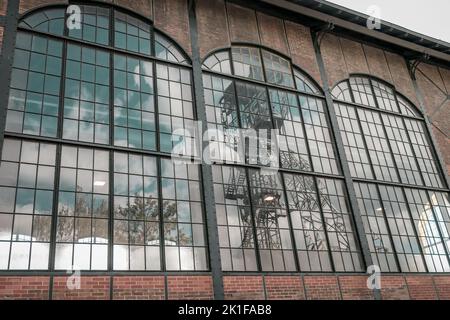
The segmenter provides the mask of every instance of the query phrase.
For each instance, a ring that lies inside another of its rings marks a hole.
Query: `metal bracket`
[[[406,58],[408,62],[408,66],[411,76],[415,81],[416,79],[416,71],[420,64],[429,60],[430,60],[430,55],[424,52],[425,53],[419,54],[407,55]]]
[[[311,32],[315,33],[316,35],[316,37],[315,37],[319,47],[321,46],[321,43],[325,35],[326,34],[334,30],[335,28],[335,26],[333,22],[327,22],[325,23],[321,23],[311,27]]]

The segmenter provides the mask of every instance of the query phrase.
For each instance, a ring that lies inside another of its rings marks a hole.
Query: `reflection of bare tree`
[[[49,216],[34,216],[33,227],[33,235],[34,241],[41,241],[46,242],[50,241],[51,225],[51,217]]]
[[[146,198],[135,197],[127,206],[119,206],[115,208],[115,217],[121,219],[132,220],[129,224],[129,239],[130,243],[140,244],[144,242],[144,225],[143,221],[145,220],[145,230],[146,238],[145,242],[155,241],[159,243],[160,239],[159,220],[159,204],[158,199],[150,197]],[[177,231],[177,205],[175,201],[167,200],[163,200],[164,239],[172,244],[185,245],[189,245],[192,241],[192,237],[181,230]],[[120,230],[114,230],[114,232],[120,232]]]
[[[75,203],[73,207],[69,205],[60,205],[58,212],[57,233],[57,240],[63,242],[72,242],[74,235],[76,240],[83,242],[103,242],[107,240],[108,230],[108,224],[106,218],[108,218],[108,210],[109,206],[107,197],[105,197],[99,201],[95,201],[95,206],[92,202],[92,194],[80,193],[81,189],[77,188],[78,193],[73,195],[75,198]],[[92,220],[91,218],[103,218]]]

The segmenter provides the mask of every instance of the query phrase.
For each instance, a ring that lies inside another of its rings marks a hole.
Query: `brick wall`
[[[28,11],[38,7],[40,6],[58,4],[66,4],[69,2],[66,0],[57,0],[59,1],[51,0],[20,0],[19,9],[19,13],[22,14]]]
[[[0,27],[0,54],[1,56],[3,41],[3,36],[4,28],[2,27]]]
[[[225,299],[237,300],[260,300],[265,298],[263,280],[263,276],[226,276],[223,281],[224,283],[224,287]]]
[[[6,15],[7,5],[7,0],[0,0],[0,15]]]
[[[165,300],[165,280],[163,276],[117,276],[113,278],[113,299],[118,300]]]
[[[419,65],[418,69],[416,72],[417,83],[421,92],[422,93],[425,105],[425,110],[433,127],[433,134],[437,141],[439,148],[439,150],[446,164],[448,173],[450,176],[450,70],[442,68],[432,65],[423,63]]]
[[[46,276],[0,276],[0,300],[11,299],[28,299],[79,300],[162,300],[166,299],[173,300],[183,299],[190,300],[206,300],[213,299],[212,278],[207,275],[165,276],[135,276],[131,275],[123,276],[81,276],[80,290],[68,290],[67,285],[68,276],[54,276],[53,281],[53,287],[50,291],[50,278]],[[247,275],[225,275],[224,280],[225,300],[323,300],[374,300],[373,292],[366,287],[367,276],[361,275],[257,275],[253,276]],[[436,275],[383,275],[381,283],[381,294],[383,300],[437,300],[450,300],[450,276]]]
[[[209,276],[168,276],[167,281],[168,299],[173,300],[185,299],[200,300],[204,300],[213,299],[212,278]]]
[[[0,278],[0,300],[11,299],[38,300],[44,300],[49,298],[49,277],[12,277],[4,276]]]
[[[203,58],[214,49],[228,47],[234,42],[261,44],[285,54],[291,58],[294,64],[306,71],[316,82],[321,82],[309,28],[297,23],[276,18],[260,12],[220,0],[197,0],[197,6],[200,52]],[[49,276],[0,276],[0,299],[201,299],[213,299],[212,279],[209,275],[189,276],[138,276],[128,275],[124,276],[82,276],[81,290],[67,290],[67,276],[55,276],[51,282]],[[224,279],[225,299],[337,299],[374,299],[373,292],[366,287],[366,277],[359,275],[296,275],[292,276],[270,275],[248,275],[236,276],[226,275]],[[404,58],[397,54],[328,33],[323,39],[321,47],[330,87],[348,77],[352,73],[362,73],[371,74],[395,85],[397,89],[414,103],[419,104]],[[422,63],[416,73],[418,86],[424,96],[426,111],[433,125],[433,131],[450,173],[450,70]],[[187,52],[191,53],[187,0],[136,0],[103,0],[115,3],[153,19],[156,27],[176,40]],[[387,275],[382,278],[382,299],[450,299],[450,276],[414,275]],[[45,4],[67,3],[67,0],[20,0],[20,14]],[[0,0],[0,14],[4,14],[7,0]],[[3,31],[0,26],[0,44]]]
[[[67,285],[68,277],[66,276],[58,276],[53,278],[53,283],[52,300],[106,300],[110,298],[110,278],[105,276],[82,276],[80,282],[80,289],[70,290]]]
[[[305,276],[304,279],[305,286],[306,296],[308,300],[317,300],[321,299],[332,300],[337,300],[341,299],[339,284],[337,276]]]
[[[166,0],[162,1],[155,1],[153,5],[154,13],[154,26],[164,32],[171,37],[189,54],[191,54],[191,47],[190,32],[188,10],[188,2],[184,0]]]
[[[152,4],[152,0],[135,0],[131,1],[127,0],[113,0],[114,4],[118,5],[138,13],[143,16],[149,19],[153,19]]]

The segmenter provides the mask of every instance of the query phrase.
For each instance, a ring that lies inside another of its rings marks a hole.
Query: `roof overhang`
[[[289,11],[291,18],[296,16],[310,26],[319,23],[332,23],[335,27],[334,32],[346,34],[361,40],[362,35],[365,42],[371,42],[380,46],[387,47],[408,57],[414,58],[425,55],[429,56],[431,61],[448,66],[450,66],[450,44],[444,41],[432,38],[385,21],[381,21],[381,29],[375,30],[367,28],[366,23],[369,16],[341,6],[322,0],[270,0],[242,1],[231,0],[234,2],[239,2],[251,6],[251,3],[258,3],[266,8],[275,7],[285,13]]]

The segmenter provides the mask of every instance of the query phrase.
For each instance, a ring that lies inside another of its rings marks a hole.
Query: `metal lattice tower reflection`
[[[276,180],[276,176],[267,176],[261,175],[257,172],[252,172],[248,178],[252,187],[252,205],[254,209],[254,221],[256,229],[254,232],[252,226],[249,198],[247,194],[246,174],[243,169],[236,178],[234,171],[227,184],[225,198],[231,200],[238,200],[243,204],[238,206],[240,218],[246,226],[243,233],[242,248],[252,247],[254,242],[254,235],[256,235],[258,245],[262,249],[281,249],[281,240],[279,234],[279,218],[285,217],[282,192]],[[314,233],[314,237],[306,234],[307,250],[316,250],[323,249],[327,241],[322,237],[323,226],[330,232],[336,233],[340,250],[349,250],[350,246],[346,235],[343,214],[334,208],[330,198],[319,184],[318,189],[319,202],[316,197],[316,188],[312,179],[293,179],[286,182],[286,190],[298,190],[291,204],[295,211],[328,212],[324,222],[318,213],[311,216],[302,216],[303,224]],[[220,102],[223,129],[235,128],[239,120],[238,115],[244,113],[246,126],[256,130],[273,128],[269,117],[259,117],[260,111],[269,106],[261,106],[261,101],[266,101],[266,91],[257,91],[248,104],[240,105],[240,111],[237,110],[233,100],[229,98],[233,92],[231,85],[224,92],[229,93],[223,96]],[[296,152],[289,150],[280,152],[280,160],[282,167],[299,169],[303,171],[311,171],[311,166],[308,160],[298,156]],[[273,112],[272,117],[276,127],[282,135],[285,131],[282,120],[286,118],[288,110],[282,108]],[[234,148],[238,142],[233,138]],[[272,200],[267,201],[268,194]],[[229,142],[225,136],[225,143]]]

